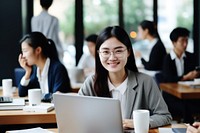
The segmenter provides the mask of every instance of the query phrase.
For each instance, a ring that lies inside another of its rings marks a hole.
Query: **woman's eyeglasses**
[[[98,53],[104,58],[109,58],[111,55],[112,53],[115,57],[119,58],[123,57],[124,53],[127,49],[123,49],[125,48],[121,49],[117,49],[113,51],[107,50],[99,50]]]

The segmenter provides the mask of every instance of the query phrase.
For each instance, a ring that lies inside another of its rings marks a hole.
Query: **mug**
[[[134,110],[133,113],[133,121],[134,129],[135,133],[148,133],[149,129],[149,118],[150,120],[149,116],[150,118],[149,114],[149,110]]]
[[[6,96],[11,97],[13,94],[12,79],[2,79],[2,84],[3,92],[3,96]]]
[[[194,84],[200,84],[200,78],[195,78],[194,80]]]
[[[41,104],[41,100],[42,94],[41,89],[29,89],[28,91],[28,95],[29,105],[32,106],[40,105]]]

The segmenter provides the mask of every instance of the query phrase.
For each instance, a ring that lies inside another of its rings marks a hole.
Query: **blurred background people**
[[[63,52],[64,52],[60,41],[58,33],[59,33],[59,21],[56,17],[51,15],[48,13],[48,9],[49,9],[53,2],[53,0],[40,0],[40,4],[42,7],[42,11],[38,16],[34,16],[31,21],[31,25],[32,31],[37,31],[41,32],[48,38],[52,39],[54,42],[56,46],[56,48],[58,52],[58,56],[61,62],[63,61]]]
[[[167,53],[165,48],[158,34],[157,27],[157,26],[154,22],[146,20],[143,20],[138,27],[138,39],[147,40],[146,50],[145,55],[142,55],[141,53],[141,60],[142,64],[146,70],[160,71],[162,69],[162,65],[163,61],[164,58]]]
[[[95,53],[96,41],[98,36],[96,34],[92,34],[90,35],[85,38],[85,40],[87,44],[87,46],[89,50],[89,54],[83,54],[80,60],[79,59],[78,68],[80,68],[84,69],[85,78],[86,77],[89,75],[94,73],[95,69]]]
[[[18,62],[19,61],[21,67],[25,70],[25,74],[22,78],[20,83],[18,87],[19,96],[27,96],[28,94],[28,89],[36,88],[40,88],[42,91],[43,96],[57,92],[61,92],[64,93],[69,92],[71,91],[71,87],[70,82],[67,71],[63,64],[59,61],[57,54],[57,53],[54,42],[50,39],[48,39],[40,32],[30,32],[32,33],[26,35],[21,39],[20,43],[22,52],[19,56]]]

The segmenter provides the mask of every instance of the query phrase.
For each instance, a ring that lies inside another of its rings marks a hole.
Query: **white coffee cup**
[[[195,84],[200,84],[200,78],[195,78],[194,81]]]
[[[12,79],[2,79],[2,84],[3,92],[3,96],[6,96],[11,97],[13,94]]]
[[[29,105],[31,106],[35,106],[41,104],[41,100],[42,94],[41,89],[29,89],[28,91],[28,95]]]
[[[150,120],[149,110],[134,110],[133,113],[133,121],[134,129],[135,133],[148,133],[149,129],[149,118]]]

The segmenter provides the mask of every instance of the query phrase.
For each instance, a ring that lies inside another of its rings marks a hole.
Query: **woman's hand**
[[[24,58],[22,54],[20,54],[18,58],[18,61],[21,67],[26,71],[25,75],[25,79],[29,79],[32,71],[32,67],[27,64],[27,60]]]
[[[123,122],[123,128],[134,128],[133,121],[133,119],[124,119]]]

